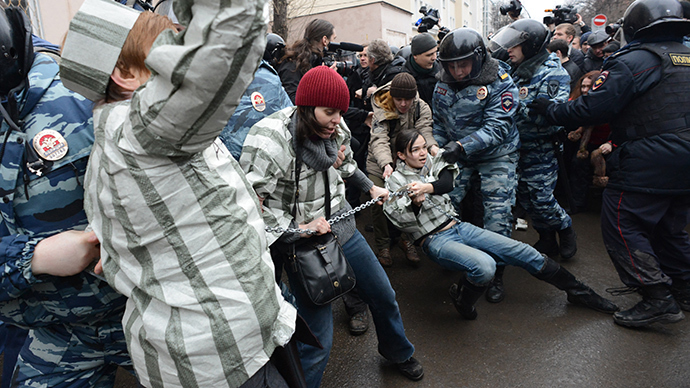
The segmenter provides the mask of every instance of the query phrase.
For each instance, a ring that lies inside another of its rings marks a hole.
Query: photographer
[[[327,21],[322,19],[314,19],[306,27],[303,38],[295,43],[288,49],[286,54],[279,63],[278,72],[283,86],[294,105],[297,87],[303,75],[312,68],[323,64],[323,57],[324,49],[327,48],[330,42],[335,40],[336,36],[334,25]]]
[[[500,6],[499,10],[502,15],[507,15],[514,21],[520,19],[522,8],[522,3],[518,0],[510,0],[510,3],[507,5]]]

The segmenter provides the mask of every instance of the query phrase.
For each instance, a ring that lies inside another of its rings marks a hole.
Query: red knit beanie
[[[296,93],[295,104],[299,106],[327,107],[336,109],[340,109],[343,113],[347,111],[349,104],[349,91],[343,78],[334,70],[326,66],[318,66],[309,70],[302,78],[299,83]]]

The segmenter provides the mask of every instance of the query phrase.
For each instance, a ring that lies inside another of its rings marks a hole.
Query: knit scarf
[[[298,116],[295,112],[288,128],[293,137],[293,145],[297,158],[316,171],[324,171],[334,164],[337,158],[337,154],[338,148],[335,139],[324,139],[315,135],[310,136],[303,142],[299,145],[295,132]]]
[[[410,65],[415,72],[421,75],[426,75],[431,73],[435,70],[433,66],[429,69],[423,68],[417,64],[414,58],[410,58],[409,61]]]

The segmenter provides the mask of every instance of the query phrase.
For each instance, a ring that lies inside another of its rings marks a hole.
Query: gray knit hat
[[[83,4],[71,22],[62,53],[62,58],[60,68],[61,79],[64,86],[82,95],[92,101],[96,101],[104,98],[111,73],[114,69],[125,41],[131,29],[139,16],[139,12],[111,0],[85,0]]]
[[[412,55],[418,55],[430,50],[438,45],[436,40],[431,34],[427,33],[422,33],[413,37],[411,41],[411,51]]]

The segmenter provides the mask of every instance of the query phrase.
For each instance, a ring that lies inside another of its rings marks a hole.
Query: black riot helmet
[[[514,22],[503,29],[493,36],[490,41],[490,48],[492,52],[497,52],[501,48],[507,50],[516,46],[521,45],[523,54],[526,60],[545,50],[551,38],[551,34],[545,25],[534,19],[521,19]]]
[[[451,63],[466,59],[472,59],[472,70],[465,80],[470,80],[478,77],[481,72],[482,67],[487,57],[487,51],[482,36],[476,31],[470,28],[459,28],[448,33],[443,39],[440,44],[438,54],[438,59],[443,66],[446,73],[450,74],[448,67]]]
[[[25,81],[33,63],[34,58],[31,31],[31,25],[29,20],[25,13],[18,7],[9,7],[4,10],[0,9],[0,96],[6,96],[14,89],[21,90],[20,86],[25,86]]]
[[[285,42],[282,37],[278,35],[273,33],[269,33],[266,37],[266,45],[263,57],[264,60],[272,65],[274,65],[276,61],[282,57],[284,48],[286,47]]]
[[[640,37],[659,34],[679,36],[684,36],[690,33],[690,21],[683,18],[683,8],[678,0],[635,0],[627,9],[623,17],[623,22],[622,26],[624,35],[627,42]]]

